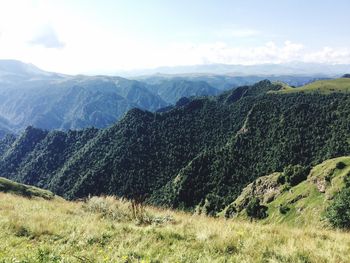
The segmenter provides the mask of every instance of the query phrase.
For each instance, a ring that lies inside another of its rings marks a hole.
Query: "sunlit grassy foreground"
[[[190,215],[185,213],[147,208],[144,216],[140,219],[133,219],[129,203],[116,200],[110,197],[104,198],[94,198],[86,203],[65,201],[61,199],[45,200],[40,198],[29,199],[9,194],[0,193],[0,262],[318,262],[350,262],[350,233],[310,228],[302,229],[290,228],[280,225],[263,225],[256,223],[252,223]]]

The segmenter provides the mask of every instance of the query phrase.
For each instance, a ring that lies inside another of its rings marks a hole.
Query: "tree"
[[[344,188],[342,191],[337,194],[333,202],[328,208],[326,212],[326,217],[332,226],[337,228],[350,229],[350,188]]]
[[[211,216],[215,216],[217,211],[221,211],[224,208],[222,204],[223,204],[223,201],[221,197],[215,194],[209,194],[206,198],[203,207],[203,211],[206,215]]]
[[[294,186],[298,184],[306,179],[309,172],[309,168],[301,165],[289,165],[284,168],[283,174],[279,177],[278,181],[281,183],[288,183],[292,186]]]
[[[341,161],[336,164],[336,168],[340,170],[345,168],[346,166],[347,165],[343,162]]]
[[[259,198],[255,197],[247,204],[246,211],[247,215],[251,218],[260,219],[266,218],[268,216],[267,211],[268,208],[265,206],[260,204],[260,202]]]

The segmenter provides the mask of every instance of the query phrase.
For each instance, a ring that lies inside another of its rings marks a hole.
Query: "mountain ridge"
[[[268,92],[284,89],[284,85],[265,80],[252,86],[246,86],[231,90],[215,97],[194,98],[165,112],[155,113],[138,109],[131,110],[118,122],[109,128],[100,130],[84,130],[66,133],[48,132],[41,138],[41,130],[35,138],[38,143],[26,145],[26,134],[4,147],[9,154],[3,154],[0,158],[0,175],[25,183],[38,185],[70,199],[85,197],[89,195],[110,194],[131,198],[144,195],[148,203],[191,210],[204,206],[208,214],[220,211],[237,197],[245,185],[262,175],[281,169],[289,164],[313,165],[326,159],[349,154],[350,148],[348,135],[349,115],[349,95],[336,93],[324,94],[273,94]],[[57,167],[53,162],[56,158],[60,158]],[[46,167],[41,164],[47,163]]]
[[[8,133],[21,133],[28,125],[50,130],[57,129],[61,130],[80,129],[90,127],[105,128],[110,126],[122,117],[125,112],[135,107],[151,111],[156,111],[174,104],[183,97],[202,96],[214,96],[226,90],[245,85],[251,85],[266,78],[272,80],[284,81],[293,86],[300,86],[316,79],[324,78],[324,76],[246,76],[242,77],[229,75],[222,76],[209,74],[210,75],[155,76],[141,77],[130,79],[113,76],[66,75],[42,70],[33,65],[14,60],[0,60],[0,137]]]
[[[270,63],[250,65],[234,64],[208,64],[190,65],[170,67],[160,67],[152,69],[145,69],[126,71],[120,71],[116,74],[128,77],[137,76],[157,74],[233,74],[242,76],[249,75],[264,75],[268,74],[272,75],[305,74],[309,75],[316,74],[325,74],[339,77],[344,74],[350,72],[350,64],[336,64],[314,63],[299,62],[295,61],[296,62],[282,63],[278,64]]]

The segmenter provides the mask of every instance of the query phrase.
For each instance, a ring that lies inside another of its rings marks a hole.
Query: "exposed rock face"
[[[235,200],[234,204],[237,210],[240,211],[244,209],[247,205],[252,197],[257,197],[265,204],[272,202],[282,191],[281,186],[278,182],[278,178],[281,173],[273,173],[273,174],[265,176],[260,177],[255,181],[244,188],[241,195]]]
[[[311,171],[309,178],[310,181],[314,184],[315,184],[319,192],[324,193],[326,192],[328,186],[329,186],[334,174],[335,168],[335,167],[328,168],[327,166],[328,169],[324,169],[323,173],[320,175],[315,176],[315,172],[313,171]]]
[[[327,184],[326,180],[323,178],[323,180],[317,180],[316,184],[317,188],[319,191],[319,192],[324,193],[325,193]]]

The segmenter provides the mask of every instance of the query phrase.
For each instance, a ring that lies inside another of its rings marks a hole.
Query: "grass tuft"
[[[7,193],[0,193],[0,262],[130,262],[294,262],[333,263],[350,262],[350,235],[345,232],[335,231],[309,226],[302,228],[295,228],[284,225],[264,225],[256,222],[250,223],[239,219],[229,220],[222,218],[213,218],[151,207],[145,207],[145,211],[152,219],[150,224],[138,224],[136,219],[131,217],[132,212],[128,201],[117,199],[113,197],[93,197],[85,202],[69,202],[58,198],[50,200],[36,198],[30,199]],[[156,220],[164,219],[161,224],[155,223]]]

